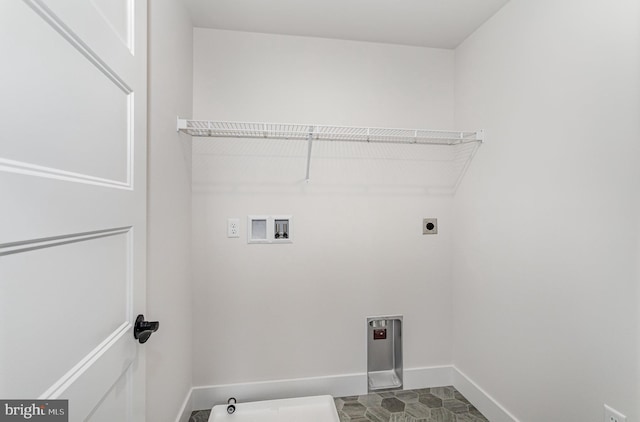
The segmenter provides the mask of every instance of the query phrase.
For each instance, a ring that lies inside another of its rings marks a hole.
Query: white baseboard
[[[449,365],[444,366],[416,368],[405,369],[403,373],[403,389],[415,389],[436,387],[453,385],[453,367]]]
[[[329,394],[335,397],[367,394],[367,378],[366,373],[357,373],[344,375],[305,378],[247,383],[194,387],[192,393],[192,405],[194,410],[211,408],[215,404],[226,403],[229,397],[234,397],[240,402],[254,401]],[[435,367],[415,368],[405,369],[403,375],[405,389],[423,388],[447,385],[452,385],[453,373],[451,365]]]
[[[507,410],[497,401],[457,368],[453,367],[453,386],[466,398],[491,422],[518,422],[520,421]]]
[[[245,383],[206,386],[194,387],[186,398],[176,422],[188,422],[189,415],[194,410],[209,409],[215,405],[226,403],[229,397],[235,397],[240,403],[245,402],[329,394],[335,397],[367,394],[367,380],[366,373],[353,374]],[[403,389],[414,389],[453,385],[458,390],[479,410],[492,422],[520,422],[492,397],[462,372],[452,365],[443,366],[405,369],[403,375]]]
[[[317,377],[257,382],[194,387],[192,393],[192,402],[194,410],[211,408],[213,405],[226,403],[229,397],[235,397],[239,403],[245,402],[329,394],[337,397],[342,396],[361,394],[367,390],[366,374],[350,374],[334,376]]]
[[[176,418],[176,422],[188,422],[192,412],[194,410],[193,403],[193,388],[191,388],[187,394],[179,412]]]

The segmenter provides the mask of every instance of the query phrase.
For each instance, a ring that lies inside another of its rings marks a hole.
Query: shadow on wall
[[[260,193],[271,192],[275,194],[346,194],[425,195],[448,196],[454,193],[477,149],[476,143],[449,146],[327,141],[313,141],[310,167],[310,181],[306,181],[308,145],[306,141],[292,140],[259,139],[193,138],[193,192],[198,193]]]

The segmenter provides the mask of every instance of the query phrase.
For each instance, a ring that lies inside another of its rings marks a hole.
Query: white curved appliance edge
[[[317,396],[261,401],[235,404],[235,411],[231,415],[227,411],[228,405],[218,405],[213,408],[208,422],[225,422],[229,421],[238,422],[296,422],[300,421],[311,422],[340,422],[332,396],[325,395]]]

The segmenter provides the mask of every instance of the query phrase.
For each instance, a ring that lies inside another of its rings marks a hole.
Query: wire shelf
[[[449,146],[464,145],[460,148],[472,148],[468,158],[462,162],[462,167],[453,187],[455,191],[475,152],[484,139],[484,131],[452,131],[417,129],[336,126],[307,124],[264,123],[199,120],[191,120],[177,118],[177,131],[196,137],[285,139],[307,141],[306,168],[306,174],[305,179],[309,182],[313,141],[333,141],[430,145]]]
[[[483,131],[452,131],[417,129],[333,126],[325,125],[303,124],[266,123],[196,120],[178,119],[177,130],[192,136],[203,137],[224,137],[282,139],[336,141],[421,144],[450,145],[455,145],[472,142],[483,142]]]

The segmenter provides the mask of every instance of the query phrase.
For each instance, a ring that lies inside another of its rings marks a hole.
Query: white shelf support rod
[[[305,181],[309,183],[310,177],[310,164],[311,160],[312,144],[312,140],[313,136],[314,128],[313,126],[309,126],[308,130],[307,141],[308,142],[307,161],[306,174]]]
[[[463,165],[462,169],[455,182],[452,192],[455,193],[457,190],[472,161],[482,142],[474,142],[473,149],[472,151]]]

